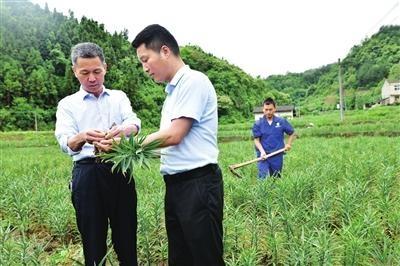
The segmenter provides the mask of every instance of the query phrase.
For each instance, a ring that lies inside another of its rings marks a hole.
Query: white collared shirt
[[[94,145],[85,143],[80,151],[72,151],[67,145],[68,139],[73,136],[89,129],[95,129],[103,131],[109,130],[112,125],[129,125],[134,124],[140,129],[141,121],[132,110],[131,104],[125,93],[119,90],[110,90],[103,87],[103,91],[98,98],[92,94],[87,92],[81,87],[79,91],[62,99],[58,104],[56,116],[56,124],[55,135],[62,150],[72,156],[74,161],[89,157],[94,157]]]

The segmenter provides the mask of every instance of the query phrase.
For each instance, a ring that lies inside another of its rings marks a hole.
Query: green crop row
[[[400,183],[400,137],[299,138],[294,144],[292,150],[285,155],[283,178],[277,180],[271,179],[261,182],[256,179],[257,173],[255,163],[236,170],[245,178],[240,179],[231,174],[228,169],[229,165],[249,160],[254,158],[253,141],[234,141],[220,144],[220,165],[223,171],[225,191],[224,230],[225,262],[229,265],[308,264],[395,265],[400,264]],[[47,265],[69,265],[83,262],[80,240],[76,227],[74,213],[67,185],[71,175],[71,159],[62,154],[57,146],[43,140],[44,146],[28,145],[24,147],[17,144],[2,147],[0,165],[0,265],[38,264]],[[164,185],[158,170],[158,163],[154,162],[151,170],[137,171],[136,180],[138,195],[138,249],[140,265],[152,265],[165,263],[167,256],[167,242],[164,224],[163,197]],[[107,259],[115,264],[117,259],[112,251]]]

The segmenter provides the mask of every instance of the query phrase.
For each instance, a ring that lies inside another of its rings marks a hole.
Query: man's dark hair
[[[180,55],[179,47],[177,42],[173,35],[165,28],[157,24],[152,24],[143,29],[135,38],[132,42],[132,45],[136,50],[140,45],[145,44],[145,47],[159,53],[162,46],[165,45],[170,48],[175,55],[178,56]]]
[[[271,104],[275,107],[276,107],[276,103],[275,102],[272,98],[268,97],[270,98],[266,98],[263,103],[263,105],[270,105]]]
[[[75,65],[77,61],[78,58],[92,58],[99,57],[102,63],[105,63],[105,58],[103,52],[103,51],[97,44],[89,42],[85,42],[83,43],[79,43],[72,47],[71,52],[71,60],[73,65]]]

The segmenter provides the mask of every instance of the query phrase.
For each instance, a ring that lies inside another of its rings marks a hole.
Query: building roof
[[[386,79],[386,81],[390,84],[396,84],[400,83],[400,80],[390,80]]]
[[[284,105],[282,106],[277,106],[276,111],[277,112],[287,112],[292,111],[294,110],[294,106],[292,105]],[[258,106],[253,108],[253,113],[263,113],[263,106]]]

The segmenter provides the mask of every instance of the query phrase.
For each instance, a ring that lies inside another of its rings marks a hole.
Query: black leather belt
[[[218,169],[218,165],[216,164],[208,164],[208,165],[183,172],[175,174],[169,175],[163,175],[165,183],[169,184],[176,183],[184,181],[203,177],[208,174]]]
[[[99,164],[104,163],[100,158],[94,157],[89,157],[73,162],[76,164]]]

